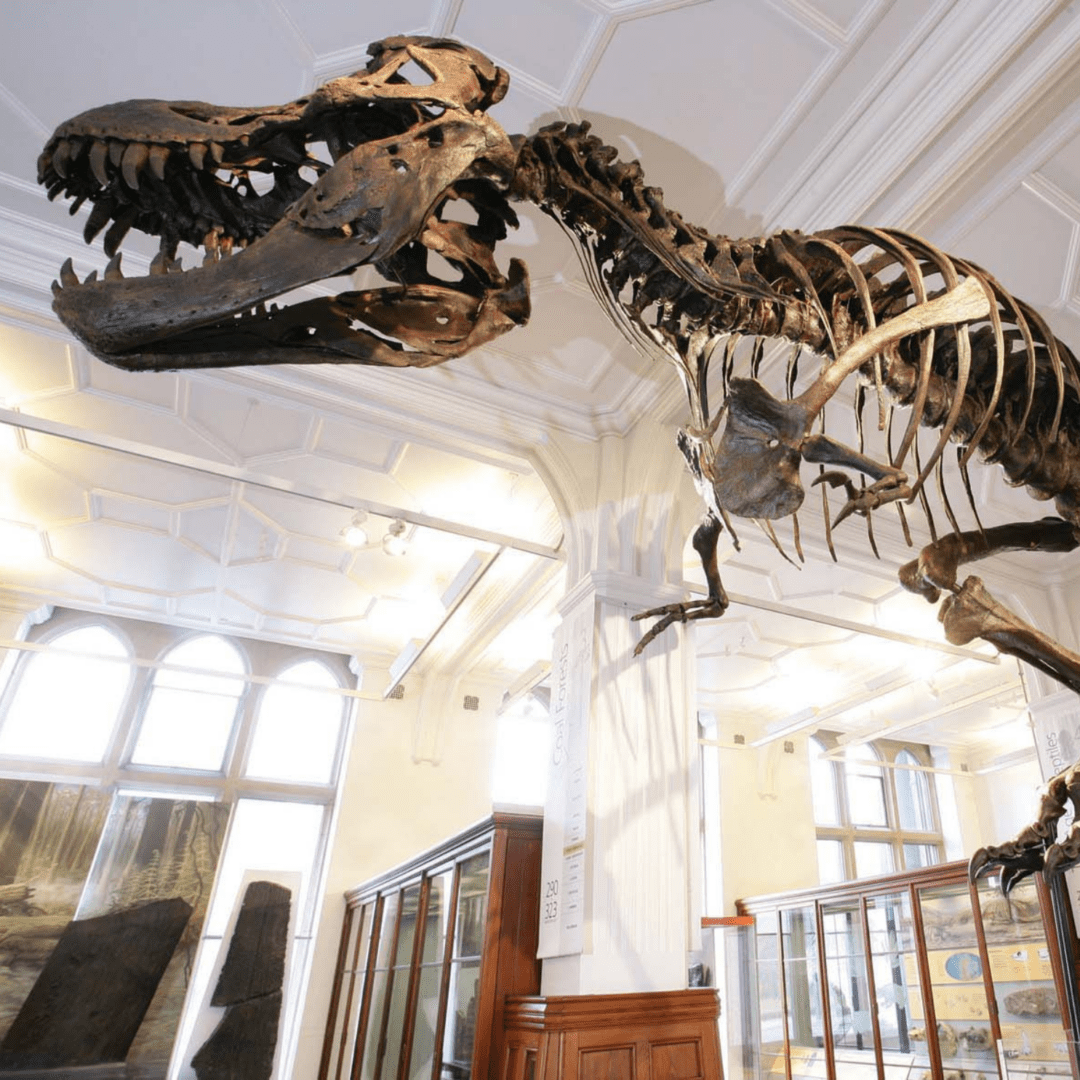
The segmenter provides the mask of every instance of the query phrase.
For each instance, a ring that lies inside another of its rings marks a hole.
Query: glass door
[[[918,893],[925,944],[930,995],[933,1005],[933,1027],[942,1067],[946,1074],[953,1072],[983,1074],[988,1078],[999,1075],[997,1056],[992,1034],[983,962],[969,887],[965,881],[957,884],[921,888]],[[912,1037],[925,1041],[932,1022],[923,1014],[917,1017],[923,1025]]]
[[[783,949],[784,977],[784,993],[786,1004],[788,1051],[790,1057],[792,1080],[802,1077],[820,1077],[825,1075],[824,1023],[822,1013],[819,971],[818,938],[815,907],[811,904],[800,908],[782,910],[780,914]]]
[[[478,998],[490,868],[490,851],[484,851],[461,863],[448,994],[448,1007],[443,1039],[441,1074],[444,1080],[468,1080],[471,1074],[476,1028]]]
[[[1003,1054],[1011,1078],[1070,1074],[1069,1051],[1060,1002],[1055,989],[1051,958],[1034,879],[1028,879],[1014,887],[1008,898],[1002,896],[996,878],[980,880],[978,894],[989,968],[998,1015]],[[975,1032],[967,1032],[969,1042]]]
[[[925,1015],[921,992],[921,983],[910,894],[906,891],[867,897],[866,912],[877,1022],[882,1049],[883,1067],[886,1080],[906,1080],[910,1075],[919,1076],[930,1069],[929,1049],[925,1040],[915,1038],[922,1024],[914,1019]]]
[[[753,961],[754,969],[749,974],[757,988],[759,1074],[765,1080],[787,1080],[784,1004],[779,948],[778,917],[777,912],[766,912],[756,919],[756,956]]]
[[[390,959],[396,939],[400,894],[394,893],[383,897],[380,926],[374,968],[371,976],[370,1003],[368,1008],[360,1075],[361,1080],[375,1080],[377,1067],[380,1061],[380,1049],[386,1016],[387,993],[390,970]]]
[[[407,1073],[408,1080],[432,1080],[440,1019],[440,1002],[449,920],[452,916],[450,907],[453,891],[454,871],[449,870],[429,877],[417,982],[417,997],[414,1015],[410,1061]]]
[[[876,1073],[877,1058],[867,974],[865,937],[860,900],[852,899],[822,904],[821,909],[824,938],[829,1017],[836,1077],[863,1080]]]

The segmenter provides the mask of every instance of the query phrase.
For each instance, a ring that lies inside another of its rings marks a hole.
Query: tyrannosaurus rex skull
[[[492,250],[516,219],[504,195],[517,161],[516,145],[484,111],[506,93],[507,75],[476,51],[442,39],[393,38],[371,45],[368,69],[331,81],[307,97],[279,107],[241,109],[191,102],[135,100],[90,110],[60,125],[39,159],[39,180],[50,192],[93,204],[84,233],[88,244],[108,225],[103,248],[112,260],[101,281],[93,273],[81,284],[68,261],[55,288],[54,311],[99,358],[132,370],[286,362],[339,362],[426,366],[465,352],[528,320],[528,278],[523,264],[514,259],[506,276],[497,267]],[[395,285],[267,308],[266,302],[302,286],[349,273],[362,264],[373,264]],[[149,277],[124,278],[118,248],[131,227],[161,238]],[[459,282],[447,283],[428,270],[428,251],[438,252],[462,274]],[[202,267],[182,270],[176,256],[180,241],[206,249]],[[414,86],[399,71],[411,59],[432,81]],[[471,203],[473,224],[454,219],[450,206]],[[333,164],[311,155],[322,142]]]

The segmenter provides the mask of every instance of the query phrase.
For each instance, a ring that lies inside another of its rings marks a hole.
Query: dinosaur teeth
[[[122,252],[118,252],[112,258],[106,268],[104,276],[105,280],[110,282],[124,280],[124,276],[121,268]]]
[[[52,157],[52,166],[61,178],[67,179],[68,174],[68,165],[71,159],[71,148],[70,143],[66,140],[60,140],[57,145]]]
[[[138,175],[146,167],[150,154],[148,147],[141,143],[131,143],[124,152],[121,164],[121,168],[124,180],[128,187],[137,191],[139,184]]]
[[[189,160],[194,168],[198,171],[202,171],[205,166],[205,159],[209,148],[204,144],[198,143],[194,143],[189,146],[188,151]]]
[[[211,158],[215,165],[220,165],[224,156],[224,149],[222,145],[213,141],[209,147]]]
[[[103,245],[106,254],[111,257],[115,255],[121,243],[138,215],[138,210],[134,207],[128,207],[117,219],[106,233]]]
[[[120,168],[124,152],[127,147],[126,143],[116,140],[111,140],[108,145],[108,154],[110,162],[116,169]]]
[[[108,147],[106,143],[101,141],[95,141],[91,148],[89,159],[91,170],[95,178],[102,187],[106,187],[111,180],[106,165],[106,161],[108,154]]]
[[[84,241],[88,244],[92,243],[101,230],[111,221],[111,207],[104,203],[96,203],[93,208],[85,225],[83,233]]]
[[[160,181],[164,181],[164,174],[165,164],[168,159],[170,151],[166,146],[156,145],[149,149],[149,166],[152,174]]]
[[[70,287],[79,285],[79,281],[73,267],[72,259],[68,258],[64,263],[60,271],[60,280],[63,287]]]

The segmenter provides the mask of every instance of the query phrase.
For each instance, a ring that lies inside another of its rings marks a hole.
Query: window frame
[[[58,620],[51,618],[40,625],[42,631],[35,635],[36,624],[26,638],[39,648],[9,652],[10,663],[0,674],[5,680],[0,693],[0,728],[23,685],[27,671],[36,657],[45,655],[55,642],[71,633],[99,626],[121,642],[127,657],[101,658],[104,663],[127,664],[129,669],[128,685],[120,700],[101,762],[90,762],[0,753],[0,775],[13,774],[19,778],[34,779],[46,773],[60,782],[88,782],[91,775],[112,768],[115,747],[126,737],[126,722],[137,692],[139,670],[134,661],[136,653],[131,637],[111,620],[80,613],[72,613],[75,617]]]
[[[124,645],[130,672],[127,689],[118,710],[104,757],[101,763],[72,762],[59,759],[0,755],[0,779],[29,780],[91,786],[110,794],[215,801],[227,805],[229,817],[222,846],[223,861],[232,836],[236,808],[242,799],[301,803],[323,807],[317,849],[312,859],[305,911],[299,912],[294,928],[280,1032],[282,1067],[289,1069],[299,1041],[304,999],[314,957],[314,944],[347,759],[356,720],[358,670],[350,656],[239,636],[209,628],[178,627],[135,619],[56,608],[48,619],[29,628],[25,640],[35,648],[9,650],[0,691],[0,726],[19,692],[28,663],[64,634],[96,624],[116,636]],[[131,759],[154,687],[155,676],[175,648],[203,635],[219,637],[238,652],[243,667],[243,683],[221,771],[132,764]],[[328,783],[272,780],[244,776],[247,755],[264,695],[287,670],[307,661],[319,662],[337,682],[342,716],[330,779]],[[171,1076],[176,1064],[175,1057],[190,1033],[188,1014],[203,1004],[192,995],[199,989],[191,982],[174,1040]],[[202,930],[193,969],[197,971],[208,934],[209,920]],[[216,877],[207,914],[218,901]]]
[[[906,751],[916,760],[918,769],[932,770],[933,766],[930,748],[926,745],[881,739],[864,744],[874,756],[883,778],[886,824],[882,826],[859,826],[853,824],[847,780],[846,761],[842,758],[831,758],[824,756],[841,748],[838,733],[819,730],[808,738],[808,748],[811,759],[810,777],[813,784],[814,758],[819,752],[831,768],[838,824],[821,824],[814,813],[816,841],[831,840],[840,842],[845,881],[858,880],[854,844],[869,842],[889,844],[892,852],[894,874],[907,871],[904,844],[924,845],[936,851],[936,864],[944,861],[944,841],[936,785],[932,781],[927,784],[928,799],[933,828],[930,832],[901,828],[897,789],[895,779],[897,770],[912,768],[897,762],[898,756]]]

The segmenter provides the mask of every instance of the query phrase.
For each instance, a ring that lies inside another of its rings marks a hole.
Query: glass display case
[[[754,916],[754,947],[741,949],[738,994],[758,1000],[758,1008],[731,1039],[742,1048],[745,1077],[836,1080],[987,1080],[1079,1075],[1064,979],[1076,984],[1075,931],[1070,924],[1066,957],[1062,958],[1047,887],[1035,877],[1022,882],[1005,899],[994,876],[970,886],[965,863],[954,863],[905,873],[741,901],[740,912]]]
[[[487,1080],[489,1064],[501,1060],[502,1005],[508,994],[538,994],[540,962],[536,961],[542,819],[530,815],[498,814],[386,874],[346,893],[346,910],[319,1076],[326,1080]]]

